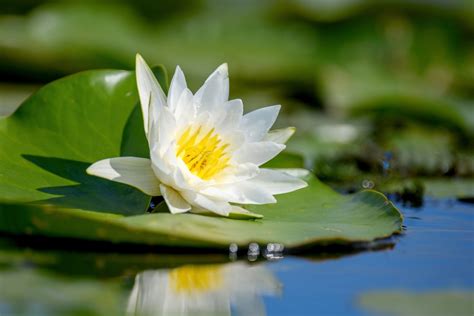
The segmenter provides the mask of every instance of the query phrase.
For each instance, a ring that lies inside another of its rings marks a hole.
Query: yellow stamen
[[[195,141],[201,130],[200,126],[194,133],[190,135],[191,131],[191,127],[189,127],[183,134],[178,142],[178,147],[179,149],[176,156],[180,156],[181,152],[190,145],[194,144]]]
[[[218,134],[216,134],[214,128],[210,130],[201,138],[199,138],[202,128],[200,125],[196,130],[193,131],[193,127],[188,127],[183,133],[179,139],[177,145],[177,149],[176,153],[178,157],[182,159],[192,173],[205,180],[209,179],[227,167],[230,160],[227,156],[226,150],[229,146],[229,144],[223,144]]]

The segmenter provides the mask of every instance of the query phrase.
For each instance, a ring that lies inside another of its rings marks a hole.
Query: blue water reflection
[[[86,248],[82,250],[51,249],[52,240],[47,239],[38,246],[0,238],[0,314],[48,315],[57,314],[140,315],[193,314],[275,315],[380,315],[363,309],[359,303],[360,297],[368,293],[401,293],[406,302],[417,302],[412,293],[457,292],[463,306],[467,306],[467,315],[474,314],[474,269],[474,205],[452,200],[426,200],[422,208],[400,207],[404,214],[406,230],[404,235],[392,238],[393,246],[355,253],[335,253],[333,248],[323,250],[333,252],[326,256],[318,249],[314,249],[306,256],[288,256],[279,260],[248,262],[257,259],[240,252],[233,263],[225,253],[215,254],[183,253],[178,250],[174,253],[126,253]],[[365,296],[366,308],[374,308],[372,303],[380,300]],[[449,305],[432,301],[440,295],[425,297],[423,302]],[[392,305],[391,296],[387,301]]]
[[[472,290],[474,286],[474,209],[472,204],[466,204],[451,200],[427,200],[422,208],[412,208],[400,207],[404,213],[407,230],[403,236],[397,237],[395,249],[382,251],[361,253],[356,255],[314,263],[302,258],[288,257],[284,260],[269,266],[284,285],[282,298],[265,298],[268,315],[366,315],[366,312],[357,307],[357,297],[363,293],[375,290],[399,290],[422,291],[468,289]]]

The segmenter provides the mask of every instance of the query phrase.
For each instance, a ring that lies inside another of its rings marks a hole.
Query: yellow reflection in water
[[[222,277],[221,272],[218,266],[185,266],[172,270],[169,275],[170,287],[178,293],[182,293],[205,292],[215,290],[222,286]]]

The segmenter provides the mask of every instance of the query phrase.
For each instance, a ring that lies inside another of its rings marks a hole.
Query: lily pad
[[[454,197],[462,199],[470,199],[474,198],[474,178],[452,178],[448,179],[442,178],[424,178],[422,180],[426,188],[426,195],[434,197],[443,198]]]
[[[16,234],[30,234],[59,237],[67,237],[94,240],[155,245],[202,247],[227,247],[231,242],[244,246],[251,242],[265,243],[276,242],[282,243],[289,247],[301,247],[321,243],[337,243],[370,241],[377,238],[387,237],[401,231],[402,217],[398,210],[380,193],[373,191],[363,191],[354,195],[344,196],[334,191],[314,178],[309,180],[309,187],[280,197],[277,204],[251,207],[250,210],[264,215],[264,219],[252,221],[237,220],[191,214],[173,215],[169,213],[160,213],[129,216],[37,205],[14,205],[4,204],[0,206],[0,231]]]
[[[110,157],[121,155],[122,134],[128,119],[138,100],[133,72],[123,71],[89,71],[58,80],[44,87],[25,101],[13,115],[0,119],[0,199],[18,202],[48,201],[48,203],[68,207],[90,210],[129,214],[142,213],[146,210],[149,200],[145,195],[130,187],[88,176],[85,171],[91,162]]]
[[[265,243],[280,242],[289,247],[302,247],[318,243],[332,243],[369,241],[389,236],[401,230],[402,214],[381,194],[374,191],[365,191],[349,196],[340,195],[313,177],[308,180],[308,188],[278,197],[278,204],[249,207],[249,211],[263,214],[266,218],[253,221],[189,214],[174,215],[167,213],[145,214],[150,198],[132,188],[86,175],[85,170],[89,164],[98,160],[140,150],[124,140],[135,134],[138,143],[143,136],[134,120],[142,120],[134,109],[137,99],[133,73],[124,71],[92,71],[71,76],[52,83],[41,89],[24,103],[12,116],[0,120],[0,193],[0,200],[11,202],[0,204],[0,231],[15,234],[24,234],[126,243],[173,246],[202,247],[226,247],[233,242],[243,246],[251,242]]]
[[[369,311],[379,314],[398,316],[411,315],[415,315],[419,316],[426,315],[455,315],[460,316],[467,315],[472,315],[474,311],[472,302],[474,298],[474,292],[470,291],[456,290],[443,290],[445,291],[422,292],[393,291],[371,292],[363,294],[359,300],[360,306]]]
[[[388,138],[387,144],[385,144],[386,149],[394,153],[394,157],[393,168],[401,174],[412,174],[431,175],[444,174],[453,168],[455,163],[453,137],[445,131],[441,131],[418,128],[410,128],[398,132]]]

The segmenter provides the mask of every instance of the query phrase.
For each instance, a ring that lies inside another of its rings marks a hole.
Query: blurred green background
[[[136,52],[141,53],[150,64],[164,64],[171,75],[177,63],[183,68],[192,89],[197,89],[210,72],[223,62],[228,62],[231,79],[231,98],[242,98],[248,110],[266,105],[283,104],[278,126],[297,126],[297,133],[288,145],[287,153],[274,162],[273,166],[303,166],[310,169],[321,179],[339,189],[349,191],[372,187],[387,192],[395,192],[397,196],[413,204],[420,203],[422,194],[470,199],[474,198],[474,4],[469,0],[370,0],[220,1],[216,0],[186,1],[111,1],[46,1],[0,1],[0,115],[7,115],[38,87],[54,79],[83,70],[98,68],[133,69]]]

